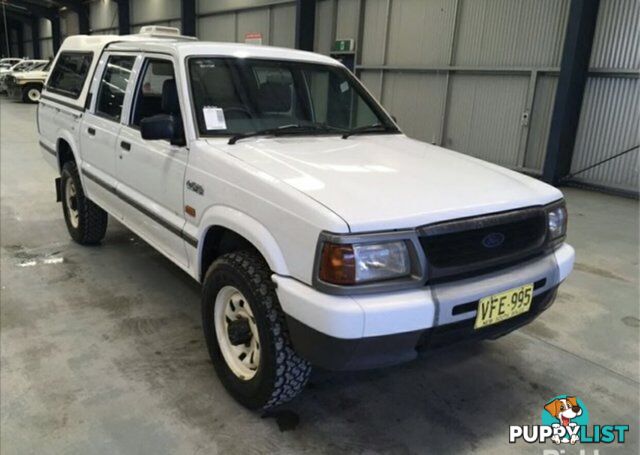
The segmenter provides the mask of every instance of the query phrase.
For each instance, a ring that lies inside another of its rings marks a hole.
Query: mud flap
[[[56,202],[61,202],[61,178],[59,177],[55,179],[56,200]]]

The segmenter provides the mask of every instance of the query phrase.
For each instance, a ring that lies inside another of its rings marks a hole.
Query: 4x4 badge
[[[204,195],[204,188],[199,184],[195,182],[188,180],[186,182],[186,188],[200,195]]]

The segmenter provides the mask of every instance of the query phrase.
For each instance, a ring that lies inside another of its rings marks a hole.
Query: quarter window
[[[93,57],[93,53],[68,53],[62,52],[58,58],[49,78],[47,85],[47,89],[65,96],[73,98],[78,98],[83,88]]]
[[[115,121],[120,121],[123,104],[127,87],[131,74],[131,70],[135,61],[135,57],[131,56],[111,56],[109,58],[99,87],[96,108],[96,113]]]

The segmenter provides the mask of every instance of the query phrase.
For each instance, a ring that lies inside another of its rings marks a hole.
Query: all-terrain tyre
[[[266,410],[292,400],[303,390],[311,372],[311,365],[298,355],[293,348],[289,337],[284,314],[280,306],[271,277],[272,273],[261,256],[253,251],[239,251],[220,256],[209,268],[204,279],[202,297],[202,320],[208,350],[218,376],[229,393],[240,403],[250,409]]]
[[[64,164],[61,175],[61,180],[60,187],[63,212],[68,231],[71,237],[77,242],[84,245],[93,245],[99,243],[104,237],[107,229],[108,217],[107,213],[95,204],[85,196],[80,179],[76,163],[71,161]]]

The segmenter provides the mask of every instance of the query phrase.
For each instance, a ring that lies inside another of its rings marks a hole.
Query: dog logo
[[[581,399],[572,395],[558,395],[542,406],[541,419],[541,425],[509,425],[509,444],[515,444],[520,441],[531,444],[536,443],[544,443],[551,441],[556,444],[567,443],[572,445],[577,443],[586,444],[607,444],[616,443],[621,444],[625,442],[630,428],[628,424],[613,423],[589,425],[589,412]],[[566,449],[546,450],[543,453],[556,454],[564,454]]]
[[[486,248],[495,248],[503,244],[505,240],[505,235],[496,231],[485,236],[482,240],[482,245]]]
[[[573,420],[583,415],[583,408],[576,397],[570,396],[565,396],[564,398],[556,397],[544,406],[545,411],[556,420],[550,426],[561,426],[567,429],[574,428],[584,423],[573,422]],[[580,440],[579,435],[568,431],[562,440],[557,433],[551,438],[554,443],[560,444],[560,442],[574,444]]]

